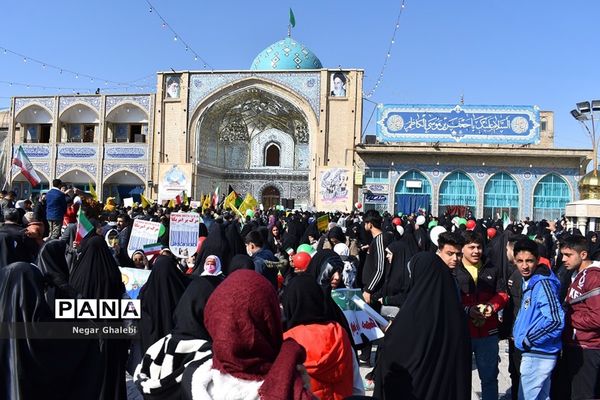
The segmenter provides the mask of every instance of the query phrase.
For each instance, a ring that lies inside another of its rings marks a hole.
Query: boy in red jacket
[[[472,347],[481,383],[483,400],[498,400],[498,355],[499,351],[498,336],[498,320],[497,313],[504,308],[508,299],[500,269],[489,262],[483,262],[483,238],[477,233],[470,231],[466,231],[461,234],[464,242],[462,249],[462,262],[457,265],[454,272],[461,294],[462,304],[468,316]]]
[[[564,343],[563,354],[565,359],[571,386],[571,400],[600,398],[600,382],[599,378],[600,364],[600,262],[589,259],[588,252],[588,244],[585,238],[581,236],[571,236],[561,240],[560,250],[564,265],[569,271],[574,271],[572,281],[568,289],[565,301],[566,307],[566,318],[563,339]]]

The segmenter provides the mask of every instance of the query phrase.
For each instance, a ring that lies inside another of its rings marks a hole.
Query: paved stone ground
[[[499,399],[504,400],[511,400],[510,391],[510,376],[508,372],[508,355],[507,351],[508,347],[508,342],[505,340],[500,341],[500,349],[499,354],[500,358],[498,379],[499,383]],[[472,370],[472,385],[471,400],[481,400],[481,385],[474,361],[473,359]],[[364,377],[367,373],[371,371],[371,368],[361,366],[361,375]],[[366,392],[367,396],[373,392]],[[374,354],[372,357],[372,362],[374,362]]]
[[[507,351],[508,347],[507,341],[500,341],[500,350],[499,354],[500,358],[498,381],[499,379],[499,395],[501,400],[510,400],[510,377],[508,373],[508,355]],[[474,362],[473,361],[472,390],[471,400],[480,400],[481,388],[480,382]],[[143,400],[142,396],[134,384],[130,375],[128,373],[127,378],[127,386],[128,400]],[[364,377],[371,369],[371,368],[361,366],[361,375]],[[371,393],[367,391],[367,395]],[[374,360],[374,353],[373,355],[373,362]]]

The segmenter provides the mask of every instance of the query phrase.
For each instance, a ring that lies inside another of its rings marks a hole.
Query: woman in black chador
[[[456,286],[449,270],[442,260],[435,253],[423,252],[414,256],[409,263],[411,274],[411,286],[406,300],[385,335],[384,343],[385,349],[380,355],[376,371],[375,397],[381,400],[403,399],[426,400],[442,399],[447,400],[471,399],[471,356],[470,339],[466,319],[459,300]]]

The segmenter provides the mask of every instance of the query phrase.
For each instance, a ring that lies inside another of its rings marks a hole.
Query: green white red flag
[[[12,164],[18,168],[23,175],[30,183],[34,187],[38,185],[41,180],[39,176],[35,170],[32,164],[22,147],[23,146],[19,146],[17,153],[12,160]]]
[[[80,243],[82,239],[86,237],[94,228],[93,224],[89,220],[85,215],[83,211],[82,207],[80,207],[78,212],[76,236],[74,242]]]

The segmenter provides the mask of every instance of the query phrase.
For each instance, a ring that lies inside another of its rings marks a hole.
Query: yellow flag
[[[185,190],[183,192],[183,204],[187,206],[189,205],[189,198]]]
[[[204,198],[203,204],[202,206],[203,210],[210,208],[210,195],[206,195],[205,200]]]
[[[142,194],[141,197],[141,204],[142,208],[146,208],[152,205],[153,203],[153,201],[152,200],[147,198]]]
[[[238,209],[239,209],[240,213],[245,214],[248,209],[253,210],[258,204],[257,200],[249,193],[245,196],[244,200]]]
[[[235,207],[235,200],[237,199],[237,195],[235,191],[233,191],[227,195],[225,199],[224,206],[224,208],[229,208],[234,209]]]
[[[94,186],[92,182],[90,180],[89,185],[89,190],[91,195],[93,199],[93,200],[97,201],[98,199],[98,197]]]
[[[175,208],[175,203],[174,199],[171,199],[168,204],[168,207],[171,208]]]

